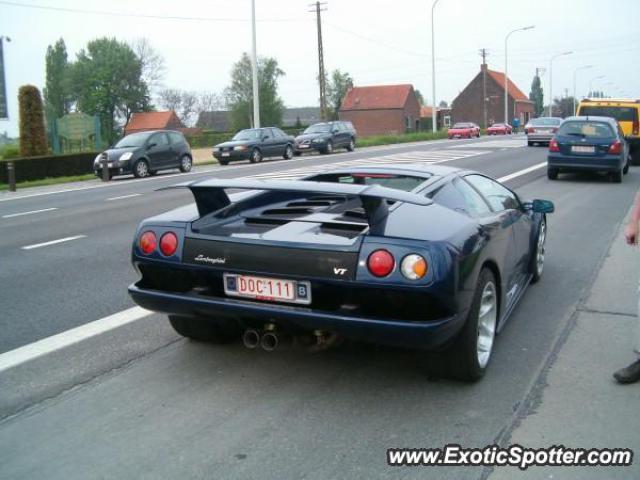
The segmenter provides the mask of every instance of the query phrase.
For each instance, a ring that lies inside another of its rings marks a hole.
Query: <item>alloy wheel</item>
[[[478,317],[477,354],[478,363],[481,368],[485,368],[489,361],[492,351],[495,335],[497,319],[497,296],[495,286],[493,282],[487,282],[482,292]]]

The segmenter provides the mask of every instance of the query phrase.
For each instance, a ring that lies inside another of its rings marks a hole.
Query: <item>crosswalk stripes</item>
[[[366,167],[388,164],[406,164],[425,163],[429,164],[440,163],[481,155],[488,153],[487,151],[475,150],[428,150],[424,151],[413,151],[361,159],[340,162],[329,164],[308,166],[279,172],[274,172],[254,175],[250,178],[265,179],[282,179],[284,180],[295,179],[332,170],[353,167]]]
[[[493,140],[481,142],[477,142],[473,144],[473,148],[517,148],[526,146],[526,139],[522,138],[515,138],[517,139],[501,140]],[[470,145],[464,144],[462,145],[453,145],[445,148],[452,149],[463,149],[468,147]]]

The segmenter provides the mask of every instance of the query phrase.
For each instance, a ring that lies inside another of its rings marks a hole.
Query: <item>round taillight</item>
[[[367,265],[370,272],[377,277],[384,277],[390,274],[393,270],[395,266],[395,260],[392,254],[386,250],[376,250],[369,255]]]
[[[417,254],[412,254],[405,256],[401,263],[401,271],[405,278],[412,280],[417,280],[422,278],[426,275],[428,268],[426,260],[421,256]]]
[[[139,243],[139,247],[143,254],[148,255],[154,252],[156,248],[157,244],[157,239],[155,233],[151,231],[146,231],[140,236]]]
[[[160,250],[163,255],[168,256],[174,255],[178,247],[178,239],[175,233],[171,232],[167,232],[161,237],[160,242]]]

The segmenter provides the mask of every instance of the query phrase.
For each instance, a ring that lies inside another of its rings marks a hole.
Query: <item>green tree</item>
[[[331,119],[336,120],[338,119],[338,114],[342,101],[348,90],[348,89],[353,87],[354,82],[351,76],[346,72],[342,72],[337,69],[331,73],[330,80],[326,83],[327,95],[330,111],[330,115]]]
[[[543,90],[541,84],[540,78],[537,74],[532,81],[531,90],[529,95],[529,99],[534,103],[534,113],[536,117],[543,115],[544,105],[544,99]]]
[[[111,143],[118,137],[118,120],[128,121],[132,113],[151,110],[148,85],[142,79],[142,63],[130,46],[113,38],[101,38],[89,42],[86,49],[80,51],[71,70],[71,82],[79,110],[87,114],[99,116],[104,137]]]
[[[565,118],[574,114],[573,106],[574,104],[574,100],[572,96],[568,96],[561,98],[554,98],[552,116],[556,116],[560,117]],[[580,102],[576,101],[576,105]]]
[[[47,153],[47,145],[44,124],[43,105],[41,96],[38,88],[32,85],[25,85],[20,87],[18,96],[19,104],[20,153],[24,157],[43,155]]]
[[[418,101],[421,106],[425,105],[425,101],[424,97],[421,92],[417,89],[414,90],[414,91]]]
[[[250,127],[253,123],[253,98],[251,61],[248,53],[243,53],[241,59],[233,66],[231,74],[231,85],[225,89],[225,96],[227,104],[230,110],[231,126],[234,130]],[[258,61],[258,69],[260,120],[262,125],[281,125],[284,106],[282,99],[278,95],[278,79],[286,73],[278,67],[277,59],[262,56]]]
[[[46,84],[43,92],[45,101],[45,112],[49,122],[64,115],[69,112],[70,103],[69,84],[69,77],[68,79],[69,67],[66,46],[64,41],[61,37],[54,45],[48,47],[45,59],[46,77]]]

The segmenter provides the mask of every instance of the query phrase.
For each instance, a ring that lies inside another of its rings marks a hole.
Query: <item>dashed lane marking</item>
[[[47,212],[56,210],[59,208],[55,207],[51,207],[51,208],[42,209],[29,211],[25,212],[16,213],[3,215],[2,218],[11,218],[29,215],[34,214]]]
[[[20,247],[24,250],[30,250],[34,249],[53,245],[66,242],[83,238],[86,238],[86,235],[77,235],[75,236],[67,237],[46,242]]]

